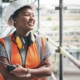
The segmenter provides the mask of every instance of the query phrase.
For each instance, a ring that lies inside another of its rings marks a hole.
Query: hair
[[[14,12],[11,16],[12,19],[17,17],[21,10],[25,9],[23,8],[28,8],[33,9],[29,6],[24,6]]]

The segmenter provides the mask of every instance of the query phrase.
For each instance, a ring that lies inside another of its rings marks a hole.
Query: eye
[[[35,14],[31,13],[27,13],[26,11],[25,16],[30,17],[30,16],[35,17]]]
[[[25,13],[25,16],[30,16],[30,14],[29,13]]]

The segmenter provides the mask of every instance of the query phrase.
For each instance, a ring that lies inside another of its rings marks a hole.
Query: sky
[[[40,4],[53,5],[58,5],[59,4],[59,0],[40,0]],[[80,5],[80,0],[63,0],[63,4],[66,5]]]

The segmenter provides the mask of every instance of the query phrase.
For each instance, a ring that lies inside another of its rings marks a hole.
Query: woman
[[[46,80],[46,78],[44,77],[50,76],[52,72],[52,66],[51,53],[47,42],[46,39],[42,38],[41,39],[42,43],[42,47],[43,53],[41,54],[42,56],[42,60],[40,63],[40,55],[39,57],[36,41],[36,35],[33,35],[31,31],[32,31],[34,27],[33,27],[35,23],[34,14],[34,8],[36,8],[32,5],[26,4],[27,2],[22,1],[18,0],[19,1],[15,1],[10,4],[8,10],[7,9],[7,14],[6,16],[7,22],[9,26],[14,26],[16,29],[16,31],[12,34],[8,36],[6,36],[10,38],[11,49],[10,56],[10,63],[6,52],[6,47],[4,38],[0,39],[0,61],[4,62],[8,64],[11,64],[17,67],[13,70],[9,72],[6,66],[1,64],[0,65],[0,69],[1,75],[2,75],[4,79],[9,80]]]

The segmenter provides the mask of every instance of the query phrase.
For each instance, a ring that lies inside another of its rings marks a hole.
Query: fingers
[[[15,67],[16,68],[11,71],[9,72],[12,73],[13,73],[19,65],[15,65],[17,64],[13,65],[11,65]]]
[[[19,64],[15,64],[17,68],[18,67],[21,66]]]
[[[14,73],[14,70],[13,70],[11,71],[10,72],[10,73]]]

